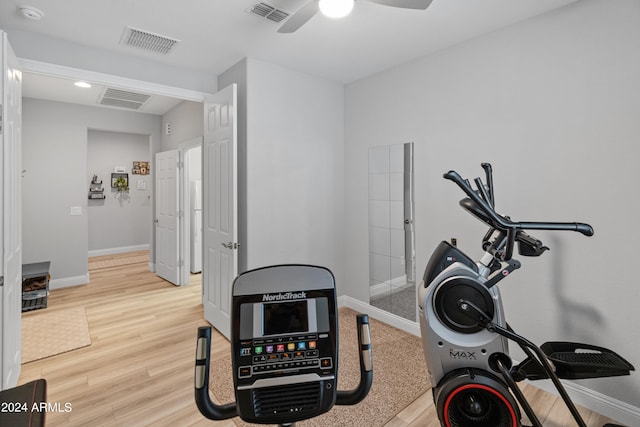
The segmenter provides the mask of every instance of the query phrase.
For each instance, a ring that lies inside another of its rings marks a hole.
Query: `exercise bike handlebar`
[[[211,327],[208,326],[198,327],[197,338],[197,343],[195,369],[195,398],[196,404],[200,412],[207,418],[213,420],[224,420],[238,416],[236,403],[230,403],[222,405],[217,405],[211,401],[208,388],[209,382]]]
[[[211,333],[211,326],[198,327],[195,369],[195,401],[200,412],[207,418],[213,420],[224,420],[238,416],[237,403],[231,403],[219,405],[211,401],[208,388],[209,379]],[[369,320],[367,314],[358,314],[356,318],[358,335],[360,367],[360,382],[354,390],[336,392],[336,405],[353,405],[358,403],[366,397],[372,385],[373,376],[372,359],[372,351],[369,327]]]
[[[356,317],[359,349],[360,373],[360,380],[358,385],[355,389],[348,391],[337,391],[336,405],[353,405],[358,403],[366,397],[372,385],[373,377],[372,354],[372,350],[368,315],[359,313]]]
[[[473,189],[469,183],[460,176],[457,172],[452,170],[444,174],[443,177],[456,183],[464,192],[486,215],[494,228],[509,232],[514,232],[518,230],[562,230],[575,231],[587,236],[592,236],[594,232],[593,228],[588,224],[584,223],[570,222],[514,222],[507,218],[496,213],[493,204],[493,188],[490,184],[489,202],[482,197]],[[490,176],[491,168],[490,164],[483,164],[488,177]],[[483,191],[484,189],[480,184],[479,180],[476,180],[476,184],[480,187],[478,191]]]

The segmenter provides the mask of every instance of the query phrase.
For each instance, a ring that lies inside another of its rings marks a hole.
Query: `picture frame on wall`
[[[150,171],[150,169],[149,162],[138,161],[134,161],[133,164],[132,170],[132,174],[148,175]]]

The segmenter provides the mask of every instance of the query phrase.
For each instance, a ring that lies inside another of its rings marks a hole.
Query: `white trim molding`
[[[88,257],[99,256],[117,254],[130,252],[141,251],[150,249],[150,244],[141,244],[143,245],[138,245],[121,247],[101,249],[88,251]]]
[[[49,285],[50,290],[82,285],[85,285],[89,283],[89,274],[87,271],[87,274],[79,276],[70,277],[50,280]]]
[[[640,407],[636,407],[590,389],[571,381],[562,380],[561,381],[574,403],[623,424],[631,426],[640,426]],[[533,381],[526,381],[530,384],[552,394],[558,396],[559,394],[550,380]]]
[[[191,101],[202,102],[208,94],[202,92],[160,84],[92,71],[75,68],[23,58],[18,58],[23,71],[37,74],[48,75],[56,77],[79,80],[88,80],[95,83],[121,89],[130,90],[139,90],[154,95],[159,95],[178,98]]]

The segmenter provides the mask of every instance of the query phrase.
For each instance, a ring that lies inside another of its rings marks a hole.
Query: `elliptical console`
[[[234,387],[236,403],[219,406],[209,400],[208,389],[210,327],[199,327],[196,358],[195,397],[199,410],[208,418],[217,420],[240,416],[244,421],[262,424],[286,424],[314,417],[330,410],[334,404],[351,405],[359,402],[367,395],[372,383],[372,356],[367,315],[357,315],[361,378],[359,386],[354,391],[337,391],[338,355],[338,322],[334,275],[326,268],[304,265],[280,265],[248,271],[238,276],[233,283],[231,319],[231,344]]]

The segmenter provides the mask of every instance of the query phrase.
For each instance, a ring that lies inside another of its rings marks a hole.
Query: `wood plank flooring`
[[[196,328],[205,324],[202,311],[200,276],[194,275],[189,286],[177,287],[150,273],[146,262],[90,270],[91,284],[51,291],[46,311],[85,306],[92,342],[91,346],[23,365],[19,384],[43,377],[48,380],[48,403],[71,404],[70,412],[51,412],[47,414],[47,426],[201,426],[234,427],[233,420],[214,422],[206,419],[198,412],[193,399],[193,374]],[[573,424],[559,399],[532,386],[525,386],[524,392],[532,401],[542,422],[549,427],[569,426]],[[386,427],[439,426],[430,390],[394,417]],[[213,330],[212,354],[230,352],[228,342]],[[583,414],[590,427],[600,426],[609,420],[584,409]],[[140,255],[132,253],[105,257],[94,257],[92,261]],[[363,425],[372,426],[371,422],[363,413]],[[22,316],[38,315],[36,310]]]

